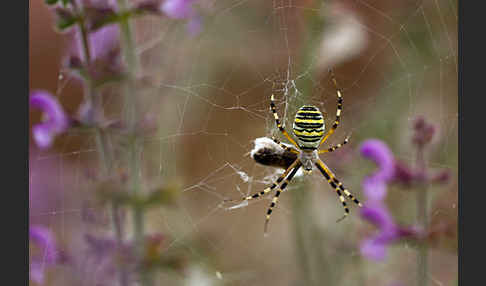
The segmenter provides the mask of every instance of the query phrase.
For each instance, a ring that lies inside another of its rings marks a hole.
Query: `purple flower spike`
[[[31,93],[30,100],[30,105],[43,111],[43,115],[47,117],[42,123],[33,126],[33,134],[35,142],[42,149],[48,148],[52,143],[55,136],[65,131],[69,127],[68,118],[58,101],[53,95],[45,91],[35,91]]]
[[[40,249],[41,251],[39,255],[31,256],[30,273],[30,279],[35,282],[39,284],[43,284],[45,277],[45,268],[48,266],[53,265],[57,263],[59,259],[59,255],[57,249],[55,239],[51,231],[43,226],[37,225],[29,227],[29,233],[30,241]]]
[[[361,242],[361,254],[368,259],[378,261],[382,260],[386,257],[388,245],[401,237],[407,235],[394,221],[386,206],[383,201],[386,195],[387,183],[394,177],[395,171],[395,161],[392,153],[384,142],[375,139],[371,139],[364,142],[361,146],[360,151],[363,156],[371,160],[377,164],[378,170],[371,175],[364,178],[362,184],[367,201],[361,211],[361,217],[377,227],[378,231],[376,235],[368,238]]]
[[[360,149],[362,156],[375,162],[378,166],[378,170],[373,174],[365,178],[362,184],[365,195],[371,200],[382,200],[386,194],[386,183],[393,177],[395,166],[393,155],[385,143],[376,139],[371,139],[366,141],[362,144]]]
[[[379,168],[371,175],[364,178],[362,184],[367,200],[360,212],[361,217],[377,227],[378,231],[374,236],[369,237],[362,241],[360,249],[363,256],[371,260],[380,261],[386,257],[388,246],[403,237],[414,236],[419,239],[421,231],[412,227],[402,227],[395,222],[384,202],[387,185],[390,181],[398,175],[402,177],[406,181],[413,176],[410,170],[404,166],[397,168],[400,165],[395,162],[392,152],[389,149],[386,144],[379,140],[373,139],[364,142],[361,146],[360,151],[363,156],[375,162]]]

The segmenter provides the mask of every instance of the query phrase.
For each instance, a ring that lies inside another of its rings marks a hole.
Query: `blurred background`
[[[269,108],[270,94],[275,93],[278,113],[290,132],[296,109],[305,104],[314,104],[324,113],[327,128],[333,123],[337,106],[336,93],[327,71],[331,67],[343,92],[344,102],[340,126],[325,144],[336,145],[350,135],[350,143],[334,152],[320,156],[350,191],[366,203],[361,182],[377,168],[375,164],[360,154],[359,147],[366,139],[378,139],[387,144],[397,162],[412,169],[416,166],[417,148],[412,141],[416,119],[422,116],[434,129],[433,137],[424,149],[426,170],[430,174],[445,174],[443,180],[426,184],[429,228],[423,240],[428,249],[426,285],[457,285],[457,221],[458,111],[457,0],[398,1],[370,0],[323,1],[303,0],[248,1],[190,0],[197,21],[150,15],[134,21],[137,56],[140,62],[140,86],[136,90],[146,125],[140,133],[142,193],[147,194],[169,185],[175,186],[169,202],[147,210],[144,217],[146,237],[157,238],[157,256],[174,258],[177,263],[162,267],[153,274],[153,285],[417,285],[417,243],[412,238],[390,242],[386,256],[377,262],[360,252],[361,243],[378,229],[360,214],[360,210],[350,202],[350,216],[339,223],[343,210],[338,197],[317,169],[310,176],[297,176],[282,195],[271,217],[268,236],[263,236],[263,222],[272,197],[252,201],[246,206],[228,210],[233,204],[226,199],[237,199],[262,190],[271,184],[283,170],[258,164],[250,156],[256,138],[276,136],[286,142],[278,130]],[[39,149],[32,138],[29,153],[30,225],[40,225],[52,231],[62,262],[52,265],[42,264],[45,277],[41,283],[31,280],[31,285],[117,285],[117,258],[104,253],[106,243],[113,238],[112,209],[97,198],[107,185],[99,170],[100,159],[92,132],[68,131],[59,136],[48,150]],[[30,90],[44,89],[55,95],[69,116],[77,116],[83,97],[82,82],[70,76],[63,63],[71,40],[69,34],[55,31],[55,13],[41,0],[30,0],[29,68]],[[417,225],[417,193],[426,189],[413,184],[393,182],[388,185],[385,202],[395,223],[412,228]],[[115,83],[102,88],[104,115],[107,121],[119,121],[122,97],[119,86]],[[128,169],[117,156],[123,153],[123,142],[113,137],[110,145],[116,160],[109,179],[122,180]],[[133,236],[130,208],[120,208],[125,242],[129,243]],[[42,121],[42,113],[32,108],[30,115],[30,127]],[[42,247],[32,245],[31,256],[42,254]],[[136,277],[131,285],[140,285]],[[282,86],[275,90],[274,82]]]

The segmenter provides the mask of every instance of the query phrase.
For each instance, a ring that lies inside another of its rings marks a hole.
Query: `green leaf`
[[[75,24],[76,24],[77,20],[76,18],[60,18],[57,23],[57,28],[62,31],[68,28],[69,28]]]
[[[47,5],[54,5],[60,2],[62,3],[65,8],[68,4],[71,4],[72,0],[44,0]]]
[[[56,25],[58,29],[62,31],[72,26],[77,23],[78,19],[70,10],[63,8],[58,8],[57,10],[56,8],[57,20]]]

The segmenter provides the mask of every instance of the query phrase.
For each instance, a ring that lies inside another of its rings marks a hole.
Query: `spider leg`
[[[357,198],[350,193],[336,177],[332,171],[326,166],[324,162],[321,161],[322,165],[323,163],[324,168],[328,174],[332,177],[332,179],[337,186],[344,192],[344,194],[356,204],[360,207],[362,207],[362,205]]]
[[[269,220],[274,207],[275,207],[278,201],[279,196],[284,190],[292,179],[298,170],[302,165],[297,159],[298,163],[282,184],[275,194],[275,195],[268,209],[265,221],[264,228],[264,234],[267,234]]]
[[[342,110],[343,103],[343,99],[341,91],[334,76],[334,74],[330,68],[329,72],[331,77],[331,81],[332,81],[336,90],[338,101],[336,116],[335,122],[333,124],[331,128],[322,139],[319,145],[322,145],[327,139],[330,135],[332,135],[337,128],[340,123],[340,119]]]
[[[300,159],[296,159],[285,171],[271,186],[267,188],[262,191],[249,195],[239,200],[242,201],[246,201],[258,198],[270,192],[277,187],[280,182],[285,178],[292,169],[301,164],[299,160]]]
[[[341,190],[343,191],[345,195],[349,198],[356,204],[362,208],[362,204],[346,189],[344,187],[342,184],[320,159],[318,159],[315,164],[318,169],[320,170],[323,175],[328,181],[328,182],[335,190],[339,197],[345,211],[344,217],[343,218],[347,216],[349,212],[349,210],[346,204],[345,199],[341,192]]]
[[[340,148],[349,142],[349,136],[345,138],[344,142],[336,145],[324,150],[320,150],[319,149],[318,154],[328,153],[329,152],[333,152],[338,149]]]
[[[277,127],[281,132],[295,147],[299,148],[298,144],[293,140],[284,128],[281,123],[279,119],[278,115],[276,111],[276,107],[274,101],[274,94],[271,95],[270,107],[275,119]]]
[[[349,198],[356,204],[360,207],[362,207],[362,205],[343,185],[336,177],[332,171],[326,166],[324,162],[322,162],[319,158],[318,163],[320,164],[324,171],[327,175],[323,175],[326,177],[327,180],[327,176],[329,176],[337,187],[343,191],[345,195]],[[332,185],[331,185],[331,186],[335,187]]]
[[[299,151],[289,146],[285,145],[278,140],[277,138],[273,137],[272,136],[272,140],[277,144],[285,150],[291,152],[295,154],[299,154]]]

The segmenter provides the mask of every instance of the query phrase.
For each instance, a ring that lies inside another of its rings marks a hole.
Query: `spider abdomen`
[[[325,130],[324,121],[322,114],[316,106],[303,105],[297,112],[294,120],[293,127],[293,134],[297,137],[299,145],[304,149],[313,150],[317,149],[319,145]]]

